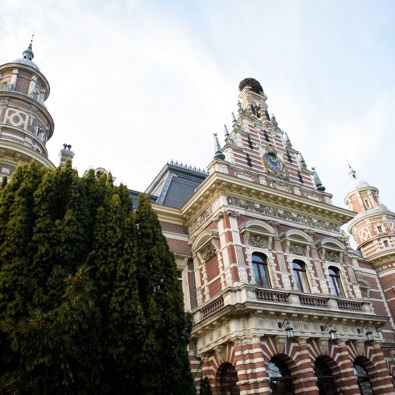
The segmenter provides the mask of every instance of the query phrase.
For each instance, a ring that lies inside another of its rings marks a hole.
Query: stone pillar
[[[311,395],[318,395],[319,393],[317,385],[317,379],[315,376],[313,365],[308,351],[307,344],[307,338],[300,337],[298,338],[299,358],[297,364],[297,369],[298,373],[297,377],[294,381],[294,388],[296,394],[301,393],[305,393]]]
[[[348,350],[346,344],[345,340],[340,339],[337,341],[338,349],[338,355],[337,362],[341,373],[340,377],[336,381],[337,389],[338,393],[341,389],[344,395],[355,395],[360,394],[360,392],[357,381],[357,377],[355,376],[353,364],[350,359]]]
[[[390,394],[395,395],[395,390],[388,369],[387,364],[385,360],[381,346],[379,342],[375,342],[371,345],[373,346],[372,359],[371,361],[375,367],[373,377],[370,378],[371,384],[375,395],[386,394]]]

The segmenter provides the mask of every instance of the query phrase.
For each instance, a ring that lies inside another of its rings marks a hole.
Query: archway
[[[224,363],[220,368],[218,373],[219,379],[219,395],[239,395],[240,391],[237,385],[238,379],[237,372],[234,366],[229,363]]]
[[[293,385],[293,379],[287,364],[278,356],[273,356],[268,364],[268,368],[267,370],[270,378],[272,393],[274,395],[292,395],[295,393]]]
[[[370,378],[366,364],[367,366],[365,359],[367,358],[359,357],[361,358],[356,358],[354,362],[354,372],[358,379],[358,384],[361,394],[362,395],[372,395],[374,394],[370,380]]]
[[[316,359],[314,367],[315,375],[317,378],[317,384],[319,391],[319,395],[334,395],[338,392],[336,392],[335,378],[330,367],[329,366],[324,357],[320,357]]]

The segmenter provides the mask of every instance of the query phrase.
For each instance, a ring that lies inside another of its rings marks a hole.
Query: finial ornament
[[[347,158],[346,159],[349,169],[349,175],[350,175],[352,179],[357,179],[356,172],[351,166]]]
[[[324,192],[327,189],[323,185],[315,169],[315,167],[312,167],[313,174],[314,178],[314,181],[318,191]]]
[[[214,160],[224,160],[225,158],[225,156],[221,148],[217,135],[217,133],[213,133],[214,139],[214,149],[215,151]]]
[[[33,60],[34,56],[33,50],[32,49],[32,45],[34,37],[34,32],[33,32],[31,40],[28,47],[23,53],[23,59],[25,59],[31,61]]]

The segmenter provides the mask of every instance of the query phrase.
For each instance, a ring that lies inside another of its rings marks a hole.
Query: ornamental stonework
[[[301,256],[305,255],[305,248],[299,245],[295,244],[291,244],[289,248],[289,253],[296,255],[300,255]]]
[[[330,251],[326,251],[325,254],[325,260],[331,262],[340,262],[340,254],[338,252]]]
[[[234,206],[238,207],[261,214],[269,215],[280,219],[290,221],[296,223],[318,228],[330,231],[340,232],[340,228],[336,225],[327,221],[314,219],[306,215],[297,214],[287,210],[283,210],[265,205],[265,204],[258,203],[251,201],[234,197],[228,196],[227,199],[228,204]]]
[[[268,246],[268,239],[263,237],[259,235],[250,235],[249,240],[249,244],[254,247],[263,248],[267,248]]]
[[[216,251],[215,247],[211,244],[209,246],[202,251],[201,255],[204,261],[207,261],[212,258],[216,255]]]

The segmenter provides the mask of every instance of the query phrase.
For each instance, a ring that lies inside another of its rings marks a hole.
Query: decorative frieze
[[[326,230],[331,231],[339,232],[340,230],[339,226],[329,222],[313,218],[306,215],[297,214],[287,210],[283,210],[265,205],[266,204],[259,203],[235,197],[228,196],[227,199],[228,204],[234,206],[238,207],[261,214],[269,215],[274,217],[293,222],[309,226]]]
[[[326,251],[325,254],[325,260],[331,262],[340,262],[340,253],[333,251]]]

